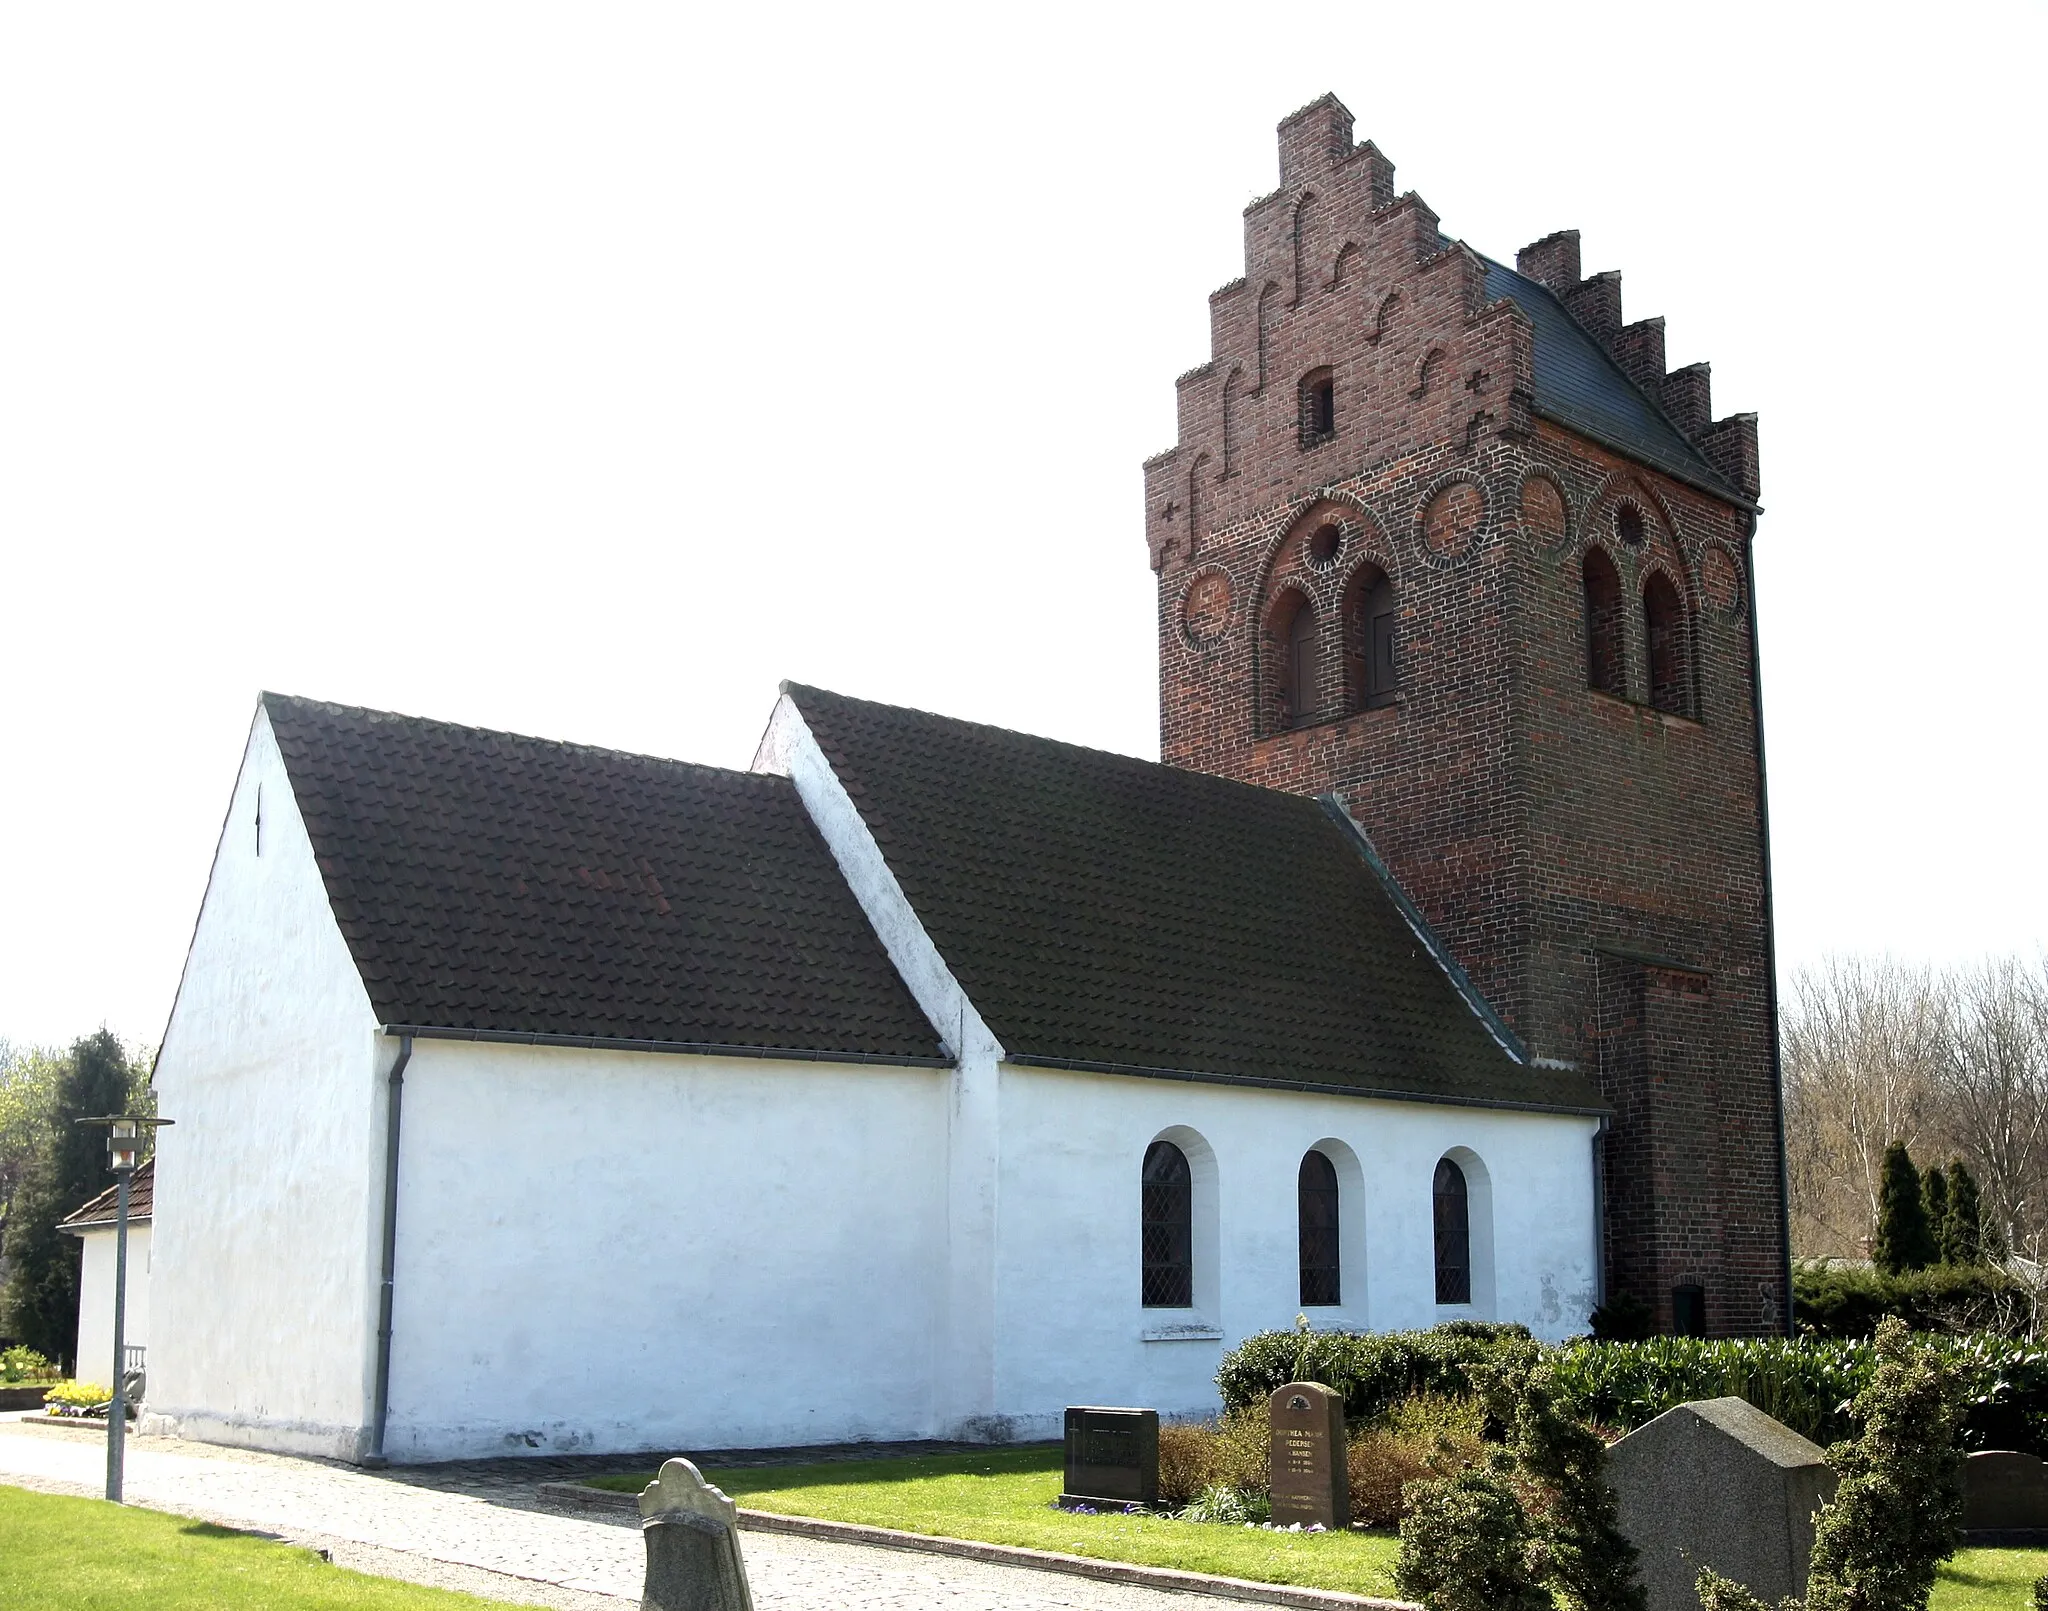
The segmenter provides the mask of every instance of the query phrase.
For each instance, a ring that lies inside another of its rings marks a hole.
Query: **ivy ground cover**
[[[174,1515],[91,1500],[48,1495],[0,1485],[0,1605],[11,1611],[126,1611],[145,1606],[154,1611],[277,1611],[521,1611],[505,1603],[368,1576],[329,1565],[314,1553]]]

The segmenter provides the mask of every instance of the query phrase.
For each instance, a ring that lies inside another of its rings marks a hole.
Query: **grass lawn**
[[[529,1611],[502,1603],[356,1573],[324,1563],[316,1554],[178,1516],[83,1499],[47,1495],[0,1485],[0,1604],[8,1611],[126,1611],[145,1605],[153,1611],[210,1611],[215,1608],[273,1611]]]
[[[1391,1596],[1398,1539],[1386,1533],[1295,1535],[1144,1517],[1075,1515],[1051,1508],[1061,1486],[1062,1450],[1054,1446],[946,1456],[818,1463],[810,1465],[706,1470],[706,1477],[744,1507],[1250,1579]],[[2048,1550],[1966,1550],[1943,1568],[1929,1611],[2030,1611],[2032,1581],[2048,1569]],[[636,1493],[653,1478],[651,1474],[590,1479],[590,1486]]]
[[[1050,1446],[961,1455],[822,1463],[787,1467],[706,1469],[706,1477],[744,1507],[1257,1580],[1389,1596],[1399,1540],[1382,1533],[1301,1535],[1119,1515],[1082,1516],[1052,1508],[1062,1480],[1062,1448]],[[591,1485],[637,1493],[652,1476],[594,1478]]]

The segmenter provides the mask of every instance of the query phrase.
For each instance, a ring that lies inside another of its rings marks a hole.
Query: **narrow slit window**
[[[1318,687],[1320,674],[1318,627],[1314,608],[1305,597],[1294,594],[1291,611],[1283,611],[1274,624],[1273,643],[1278,661],[1278,701],[1281,726],[1302,728],[1315,722],[1320,708]]]
[[[1340,1235],[1339,1228],[1340,1188],[1335,1168],[1328,1156],[1318,1150],[1305,1153],[1298,1172],[1299,1300],[1303,1307],[1340,1305],[1341,1301]]]
[[[1618,572],[1608,555],[1598,547],[1587,550],[1582,567],[1588,686],[1618,698],[1626,698],[1626,679],[1623,652],[1623,596]]]
[[[1184,1153],[1170,1141],[1155,1141],[1147,1148],[1142,1167],[1142,1303],[1144,1307],[1189,1308],[1193,1303],[1192,1216],[1192,1173]]]
[[[1433,1185],[1436,1302],[1440,1305],[1462,1305],[1471,1303],[1471,1270],[1469,1196],[1465,1173],[1456,1162],[1447,1157],[1438,1162]]]
[[[1685,612],[1677,589],[1665,574],[1653,571],[1644,585],[1643,608],[1650,702],[1656,710],[1679,715],[1689,715]]]
[[[1396,690],[1396,616],[1395,593],[1391,580],[1373,566],[1363,566],[1350,584],[1346,624],[1347,686],[1352,709],[1366,709],[1392,703]]]
[[[1336,433],[1335,394],[1333,371],[1321,368],[1304,377],[1300,386],[1300,446],[1305,452],[1334,439]]]

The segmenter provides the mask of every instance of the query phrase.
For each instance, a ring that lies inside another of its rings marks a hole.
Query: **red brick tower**
[[[1514,272],[1445,237],[1419,196],[1394,194],[1392,167],[1329,96],[1280,123],[1280,188],[1246,208],[1246,275],[1211,296],[1213,358],[1178,379],[1179,445],[1145,464],[1148,541],[1158,582],[1164,759],[1292,791],[1338,794],[1529,1054],[1595,1072],[1615,1114],[1604,1147],[1607,1289],[1653,1303],[1661,1328],[1727,1335],[1782,1331],[1789,1311],[1762,758],[1749,561],[1758,492],[1755,416],[1711,420],[1706,364],[1665,372],[1662,319],[1623,323],[1617,273],[1581,277],[1577,233],[1556,234],[1520,252]]]

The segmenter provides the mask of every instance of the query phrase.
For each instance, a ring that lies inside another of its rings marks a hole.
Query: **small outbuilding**
[[[1650,1611],[1698,1611],[1695,1583],[1700,1569],[1710,1568],[1744,1585],[1769,1605],[1806,1591],[1816,1512],[1835,1491],[1837,1479],[1817,1445],[1737,1396],[1680,1404],[1623,1438],[1608,1453],[1608,1476],[1617,1496],[1620,1526],[1639,1551]]]

